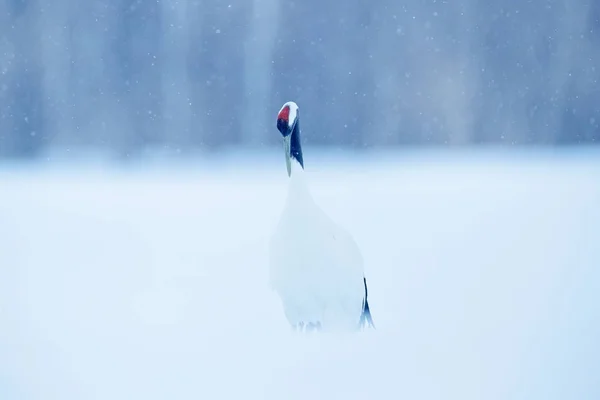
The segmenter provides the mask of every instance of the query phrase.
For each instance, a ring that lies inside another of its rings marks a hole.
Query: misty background
[[[240,145],[247,149],[280,143],[273,120],[282,103],[292,99],[300,105],[305,143],[355,149],[392,145],[466,145],[488,143],[505,145],[594,143],[600,141],[600,51],[600,2],[589,0],[506,0],[501,2],[417,0],[336,1],[222,0],[157,1],[141,0],[5,0],[0,3],[0,156],[33,157],[51,149],[72,150],[91,148],[131,157],[149,147],[177,155],[192,150],[216,150]]]

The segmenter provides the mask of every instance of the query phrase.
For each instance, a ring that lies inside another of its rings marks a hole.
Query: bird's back
[[[286,316],[292,325],[300,323],[319,323],[324,329],[355,328],[360,319],[364,297],[363,270],[363,260],[357,245],[349,233],[329,218],[314,201],[302,183],[291,179],[288,198],[279,223],[272,237],[270,251],[270,277],[272,286],[280,295]]]

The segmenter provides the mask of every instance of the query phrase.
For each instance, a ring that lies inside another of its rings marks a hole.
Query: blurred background
[[[280,143],[273,122],[280,105],[289,100],[297,101],[303,115],[304,140],[309,144],[357,149],[393,145],[467,145],[488,143],[506,145],[552,145],[597,143],[600,138],[600,2],[589,0],[505,0],[500,2],[421,0],[334,1],[224,0],[88,0],[4,0],[0,2],[0,157],[35,157],[47,151],[95,150],[130,157],[149,149],[176,155],[194,150],[215,151],[229,147],[255,148]]]

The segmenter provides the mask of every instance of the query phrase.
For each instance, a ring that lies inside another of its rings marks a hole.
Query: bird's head
[[[289,177],[291,174],[291,163],[292,151],[291,146],[292,134],[298,122],[298,107],[296,103],[292,101],[285,103],[280,110],[277,117],[277,127],[283,137],[285,155],[286,159],[286,164],[288,175]]]
[[[290,101],[285,103],[280,110],[278,114],[277,121],[277,127],[281,134],[285,138],[291,135],[297,122],[298,118],[298,105],[294,102]]]

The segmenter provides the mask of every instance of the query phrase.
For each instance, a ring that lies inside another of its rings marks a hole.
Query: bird
[[[331,219],[315,201],[308,187],[304,169],[304,161],[302,152],[299,108],[295,102],[289,101],[283,105],[277,115],[277,127],[282,136],[286,167],[289,180],[287,196],[278,222],[271,236],[269,247],[269,274],[270,286],[279,296],[286,319],[294,331],[306,332],[313,331],[361,331],[369,327],[375,329],[368,301],[368,291],[361,251],[350,233]]]

